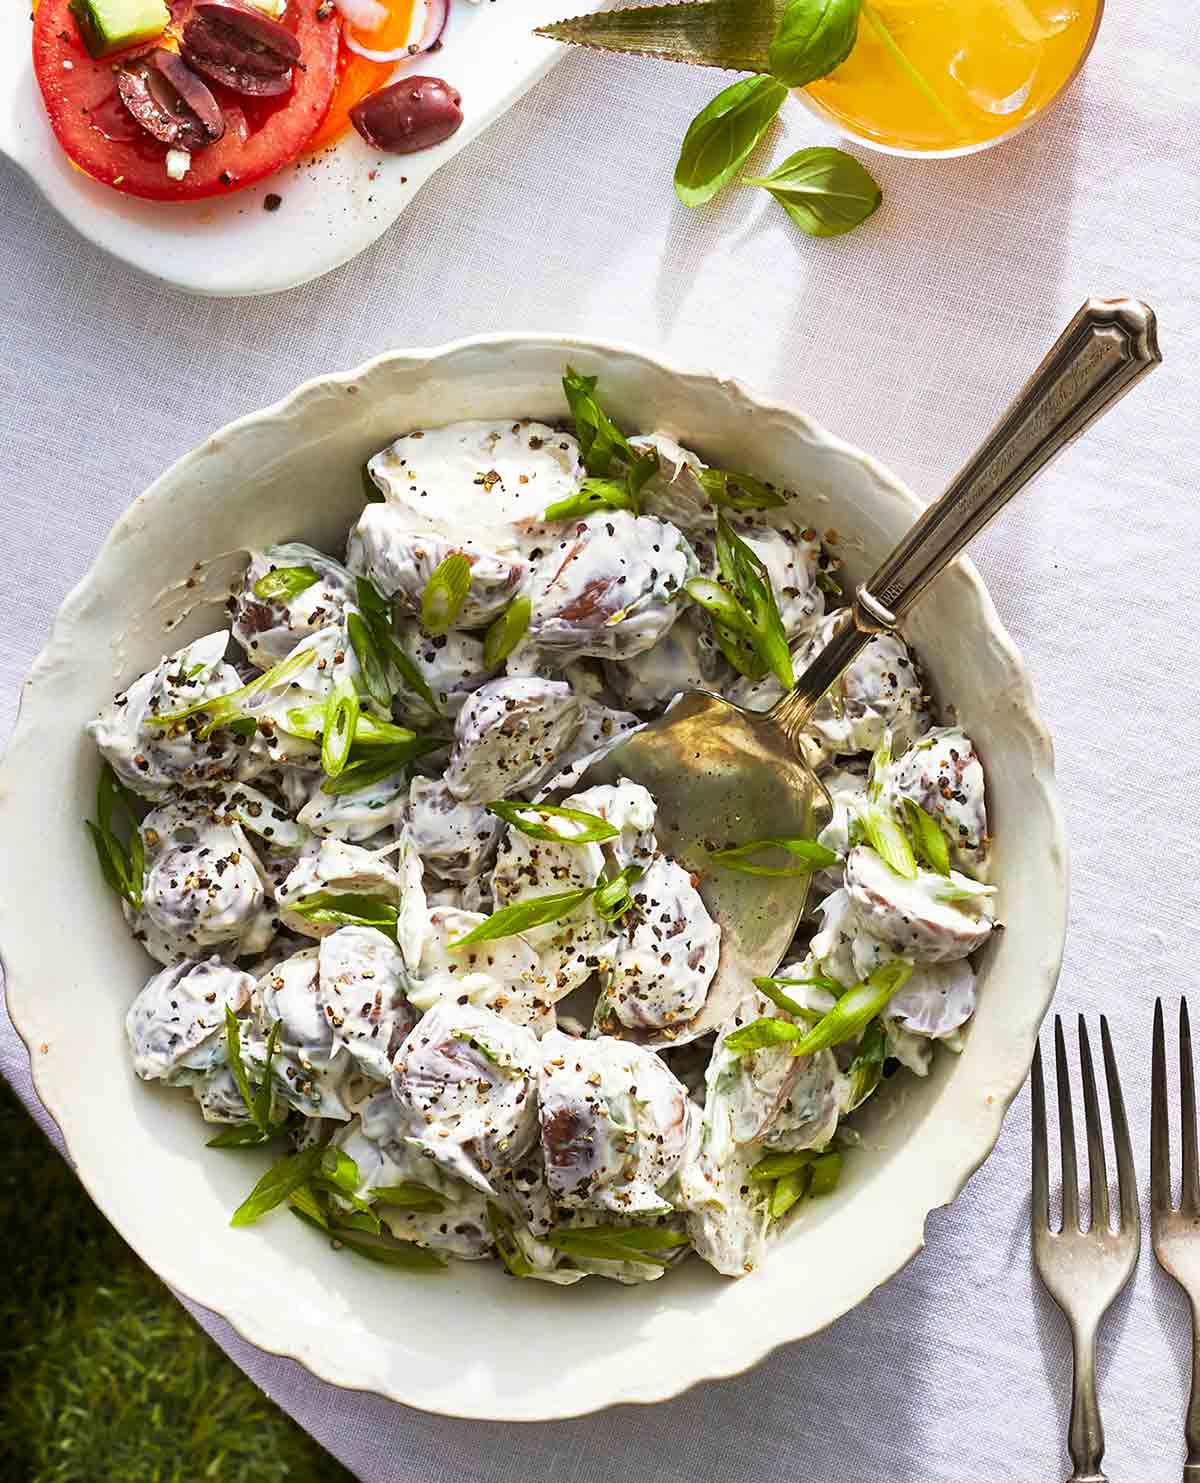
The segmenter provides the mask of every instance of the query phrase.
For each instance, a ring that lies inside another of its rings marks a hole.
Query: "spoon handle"
[[[819,699],[849,664],[873,634],[892,630],[930,583],[982,528],[1042,469],[1160,361],[1154,312],[1136,299],[1087,299],[981,446],[937,501],[930,505],[868,583],[859,587],[846,621],[770,716],[792,736],[796,737]]]

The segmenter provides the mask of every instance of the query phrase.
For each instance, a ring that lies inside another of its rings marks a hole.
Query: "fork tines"
[[[1173,1211],[1163,1006],[1160,998],[1155,1007],[1153,1041],[1151,1114],[1151,1209],[1154,1224]],[[1189,1013],[1186,999],[1181,997],[1179,1015],[1179,1042],[1182,1166],[1180,1211],[1200,1215],[1200,1162],[1197,1153],[1196,1101]]]
[[[1137,1230],[1140,1224],[1136,1179],[1124,1101],[1106,1016],[1100,1016],[1100,1029],[1117,1175],[1119,1230]],[[1109,1229],[1109,1185],[1100,1110],[1090,1042],[1084,1017],[1079,1015],[1078,1028],[1087,1148],[1092,1232]],[[1081,1229],[1076,1148],[1071,1083],[1061,1016],[1055,1016],[1055,1052],[1062,1181],[1062,1233]],[[1033,1183],[1032,1220],[1035,1234],[1050,1232],[1048,1160],[1045,1087],[1040,1043],[1034,1057],[1032,1081],[1033,1115],[1032,1164]]]

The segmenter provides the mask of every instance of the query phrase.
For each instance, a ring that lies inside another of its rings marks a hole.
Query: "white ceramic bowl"
[[[630,348],[548,336],[507,336],[383,356],[356,371],[309,382],[280,404],[230,425],[177,463],[120,519],[88,575],[61,608],[51,639],[25,686],[20,722],[0,776],[0,930],[11,1014],[30,1049],[37,1091],[60,1126],[86,1188],[117,1229],[168,1283],[225,1317],[252,1343],[301,1361],[320,1377],[436,1412],[478,1418],[541,1420],[668,1397],[701,1380],[739,1372],[780,1344],[815,1332],[861,1301],[921,1249],[926,1215],[951,1200],[994,1145],[1006,1107],[1022,1083],[1055,982],[1065,933],[1066,859],[1049,740],[1035,714],[1028,679],[975,571],[963,560],[942,576],[912,618],[911,636],[942,696],[952,698],[987,767],[1000,913],[1007,927],[984,951],[979,1010],[962,1056],[940,1055],[928,1081],[897,1078],[873,1105],[875,1121],[837,1193],[812,1207],[754,1275],[729,1282],[694,1260],[655,1284],[627,1289],[595,1279],[566,1290],[507,1278],[495,1264],[454,1264],[439,1277],[413,1277],[352,1259],[282,1213],[244,1231],[229,1228],[229,1215],[268,1161],[263,1155],[205,1150],[203,1125],[190,1098],[135,1081],[123,1041],[123,1013],[152,967],[125,931],[114,897],[102,886],[82,821],[92,810],[98,759],[82,727],[114,691],[182,642],[216,625],[222,560],[183,585],[192,566],[242,546],[295,537],[336,551],[361,507],[360,462],[404,429],[474,417],[563,416],[559,378],[565,361],[600,375],[604,405],[628,426],[665,429],[715,460],[806,491],[815,524],[841,532],[850,580],[860,580],[914,519],[919,502],[879,465],[788,409],[759,402],[737,383],[674,369]]]

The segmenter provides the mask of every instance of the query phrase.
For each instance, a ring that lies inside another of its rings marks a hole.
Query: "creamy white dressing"
[[[678,1257],[674,1232],[720,1272],[740,1276],[762,1260],[772,1185],[754,1176],[762,1158],[828,1150],[852,1100],[856,1040],[801,1057],[783,1043],[740,1055],[726,1048],[728,1033],[759,1018],[784,1022],[793,1037],[835,1006],[835,994],[899,957],[915,966],[872,1032],[888,1056],[924,1075],[937,1041],[957,1049],[977,1003],[971,955],[993,930],[984,774],[968,735],[933,722],[916,660],[898,637],[872,641],[813,721],[835,814],[820,839],[839,858],[813,885],[824,896],[779,973],[794,1009],[751,990],[712,1044],[694,1028],[719,964],[722,937],[694,878],[659,848],[654,796],[630,780],[579,789],[589,763],[691,688],[712,689],[742,704],[769,706],[779,686],[737,675],[683,589],[691,574],[715,571],[716,511],[700,481],[705,461],[663,433],[633,440],[660,458],[637,515],[617,509],[546,523],[545,508],[578,492],[584,477],[576,439],[539,422],[467,422],[405,434],[368,463],[384,503],[367,503],[348,537],[346,560],[293,541],[253,551],[230,596],[231,628],[188,644],[128,687],[88,729],[119,780],[153,807],[140,824],[145,856],[140,905],[121,903],[132,930],[162,964],[130,1008],[126,1027],[137,1075],[189,1087],[208,1121],[246,1123],[249,1113],[228,1055],[226,1009],[237,1018],[242,1060],[253,1085],[265,1076],[268,1037],[275,1034],[272,1116],[298,1113],[297,1147],[325,1138],[355,1162],[357,1189],[328,1196],[345,1215],[365,1201],[395,1238],[466,1260],[495,1256],[498,1218],[525,1276],[566,1285],[590,1273],[626,1283],[656,1280]],[[791,495],[783,508],[733,515],[734,528],[763,562],[800,667],[837,625],[816,576],[830,561]],[[904,829],[914,803],[945,833],[952,871],[899,875],[864,842],[863,813],[880,809]],[[351,690],[360,710],[349,767],[370,770],[361,786],[323,774],[329,702]],[[468,560],[465,592],[441,634],[422,629],[423,597],[439,564],[459,553]],[[551,920],[490,936],[488,915],[567,891],[579,898]],[[529,628],[506,658],[487,659],[484,636],[517,596],[530,603]],[[543,840],[489,812],[488,803],[548,799],[586,816],[521,815],[551,835]],[[597,911],[593,893],[624,870],[630,899],[614,921]],[[430,1191],[429,1209],[383,1203],[375,1192],[404,1184]],[[392,759],[399,726],[431,738],[422,756]],[[867,755],[890,735],[893,754],[868,798]],[[237,690],[207,735],[205,706]],[[667,1244],[638,1251],[647,1227]],[[155,716],[192,711],[166,728]]]

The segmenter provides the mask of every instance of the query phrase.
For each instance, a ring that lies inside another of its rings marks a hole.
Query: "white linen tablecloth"
[[[623,338],[747,381],[874,453],[924,494],[935,495],[1087,294],[1132,293],[1157,308],[1165,363],[977,544],[974,557],[1029,664],[1056,746],[1074,862],[1070,938],[1056,1008],[1108,1012],[1119,1051],[1143,1184],[1148,1178],[1149,1036],[1153,999],[1192,987],[1200,958],[1196,555],[1200,538],[1200,42],[1190,5],[1113,3],[1086,71],[1055,116],[998,149],[955,162],[871,158],[886,204],[865,228],[840,241],[806,240],[762,193],[738,192],[695,214],[674,203],[670,171],[690,117],[721,84],[720,75],[576,53],[442,172],[380,243],[326,279],[272,300],[195,301],[154,286],[95,252],[55,217],[17,170],[0,165],[0,437],[5,534],[0,572],[0,738],[12,728],[17,690],[60,605],[119,512],[164,466],[226,420],[270,402],[313,373],[347,367],[385,349],[493,330],[539,328]],[[320,1383],[295,1364],[257,1352],[203,1310],[195,1316],[257,1383],[369,1483],[556,1483],[909,1479],[1062,1478],[1071,1357],[1063,1324],[1032,1273],[1028,1244],[1028,1092],[1013,1107],[997,1150],[953,1207],[930,1218],[927,1250],[887,1287],[819,1338],[784,1350],[745,1377],[700,1388],[668,1404],[527,1428],[443,1420]],[[1100,1368],[1111,1477],[1157,1483],[1178,1478],[1189,1337],[1186,1308],[1145,1247],[1135,1281],[1104,1330]],[[771,142],[771,158],[832,135],[795,105]],[[0,1067],[37,1114],[21,1043],[0,1020]]]

